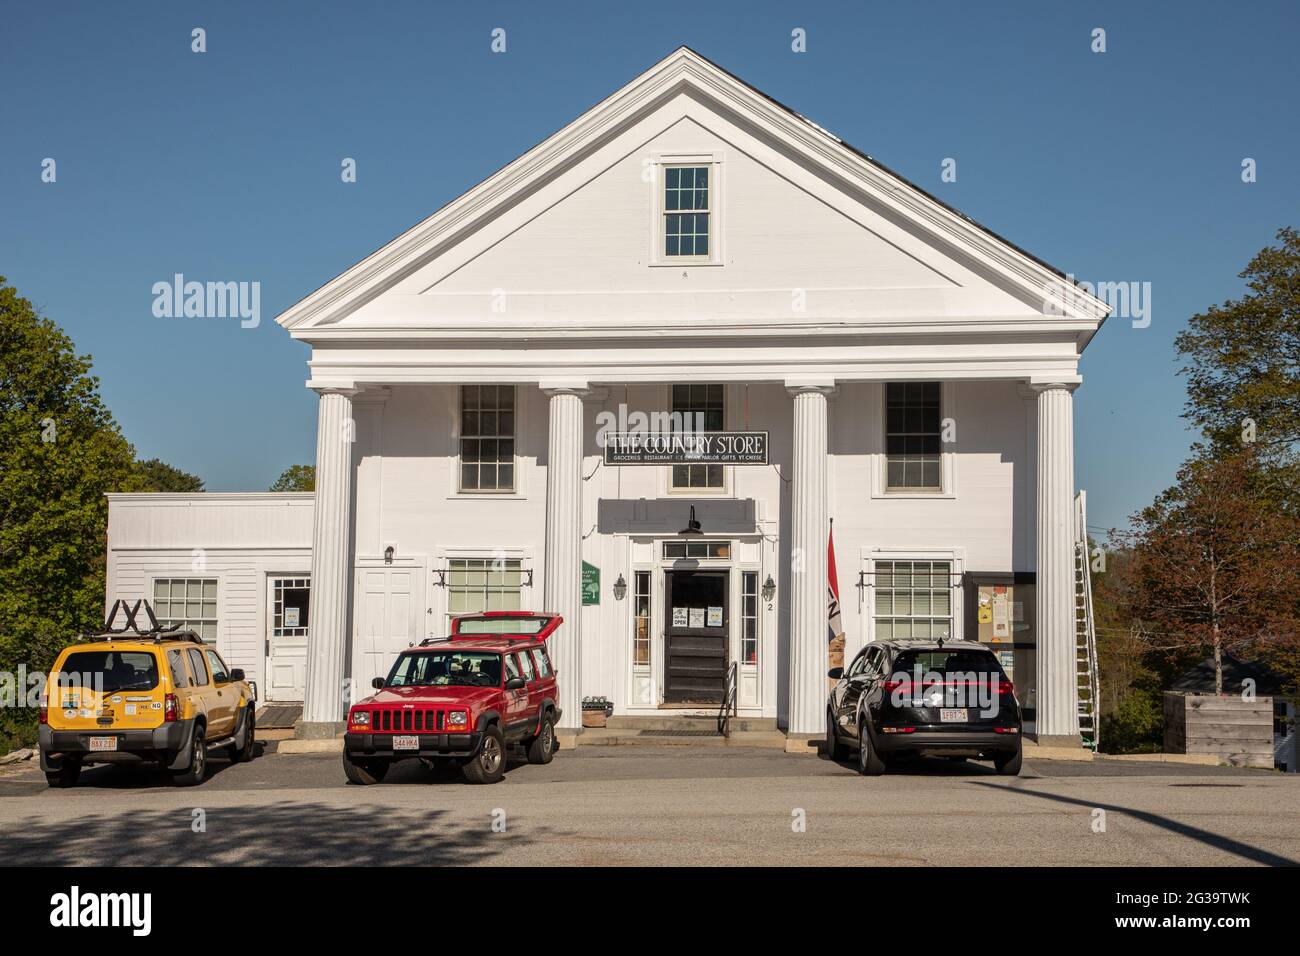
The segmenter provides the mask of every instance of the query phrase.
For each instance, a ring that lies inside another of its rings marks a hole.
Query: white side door
[[[307,653],[310,634],[309,609],[310,576],[301,574],[290,576],[274,575],[267,578],[266,687],[261,691],[268,702],[300,702],[304,701]]]
[[[361,699],[371,694],[371,682],[374,677],[386,677],[398,653],[411,645],[417,638],[417,614],[422,576],[420,570],[412,568],[358,569],[356,594],[358,598],[352,657],[353,701]]]

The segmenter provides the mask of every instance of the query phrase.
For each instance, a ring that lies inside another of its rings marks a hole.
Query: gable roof
[[[687,88],[725,106],[774,135],[783,138],[834,177],[867,193],[882,209],[921,225],[938,243],[975,262],[995,281],[1019,291],[1027,300],[1052,298],[1065,316],[1101,323],[1110,311],[1104,302],[1079,288],[1068,276],[1013,244],[777,100],[760,91],[684,45],[638,77],[505,166],[277,316],[276,322],[296,335],[339,320],[392,287],[481,224],[527,196],[669,96]]]

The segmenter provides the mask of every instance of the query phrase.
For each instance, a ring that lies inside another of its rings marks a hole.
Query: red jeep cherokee
[[[530,763],[549,763],[557,746],[554,727],[560,716],[556,676],[544,643],[563,621],[557,614],[516,611],[491,611],[454,618],[450,637],[425,640],[400,654],[387,678],[374,678],[376,693],[351,707],[348,716],[343,759],[347,780],[362,785],[381,781],[393,761],[418,757],[429,765],[460,765],[468,782],[493,784],[504,777],[507,743],[523,744]]]

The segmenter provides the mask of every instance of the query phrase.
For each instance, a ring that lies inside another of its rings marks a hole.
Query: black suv
[[[999,774],[1019,775],[1022,759],[1020,708],[1011,685],[994,654],[985,645],[961,641],[892,640],[872,643],[862,650],[847,668],[832,668],[827,675],[838,682],[829,695],[825,751],[834,760],[844,760],[851,746],[857,748],[859,772],[872,776],[882,773],[891,757],[918,754],[993,760]]]

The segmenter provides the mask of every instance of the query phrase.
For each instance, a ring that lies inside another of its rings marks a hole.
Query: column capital
[[[538,381],[538,387],[543,393],[549,396],[560,394],[572,394],[584,399],[593,391],[588,381],[580,379],[549,379]]]
[[[834,395],[838,390],[835,380],[831,378],[810,378],[806,379],[786,379],[784,383],[787,393],[792,396],[810,393],[820,394],[824,396]]]
[[[1056,378],[1031,378],[1025,388],[1028,392],[1036,395],[1047,391],[1058,390],[1065,390],[1072,393],[1082,382],[1081,376],[1061,376]]]
[[[362,390],[353,385],[315,385],[309,383],[308,387],[319,396],[332,395],[341,395],[350,399],[360,394]]]

